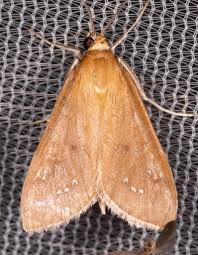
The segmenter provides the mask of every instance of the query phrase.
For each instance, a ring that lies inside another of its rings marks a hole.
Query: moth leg
[[[153,105],[158,109],[163,112],[165,112],[174,116],[187,117],[198,117],[198,114],[196,113],[191,113],[175,112],[167,109],[158,104],[154,101],[146,96],[146,95],[135,73],[131,69],[122,59],[118,58],[119,61],[129,73],[134,81],[135,81],[136,88],[137,88],[141,96],[144,101],[148,102]]]
[[[49,122],[50,115],[47,115],[44,119],[35,121],[32,122],[33,126],[35,124],[39,124],[44,122],[44,123],[48,124]]]
[[[73,53],[77,56],[77,58],[81,59],[82,57],[82,55],[79,49],[72,46],[65,45],[57,43],[54,43],[48,40],[43,37],[38,33],[33,31],[30,29],[29,28],[30,33],[34,36],[38,37],[39,38],[49,45],[52,46],[54,46],[58,48],[63,49],[67,51],[69,51]]]

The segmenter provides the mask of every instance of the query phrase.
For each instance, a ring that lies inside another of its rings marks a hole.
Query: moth
[[[146,97],[136,76],[123,60],[114,55],[114,50],[126,37],[140,19],[149,2],[147,1],[132,27],[110,47],[109,43],[104,35],[104,29],[100,34],[96,34],[93,22],[91,31],[84,42],[86,52],[83,56],[79,50],[71,46],[56,44],[57,47],[73,52],[76,58],[54,107],[45,131],[31,162],[23,187],[21,201],[21,210],[22,224],[25,231],[30,232],[37,232],[68,223],[71,220],[78,217],[94,204],[98,202],[102,212],[105,213],[107,207],[113,213],[125,220],[131,225],[152,229],[163,229],[167,222],[175,221],[177,213],[177,193],[171,170],[166,156],[155,133],[142,100],[157,104]],[[49,44],[54,45],[47,40],[43,39]],[[39,34],[33,33],[41,38]]]

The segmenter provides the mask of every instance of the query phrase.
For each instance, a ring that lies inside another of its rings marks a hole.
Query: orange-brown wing
[[[89,86],[84,86],[87,80],[86,73],[80,68],[81,64],[71,72],[58,98],[46,129],[32,160],[23,188],[21,203],[21,211],[23,228],[27,231],[38,231],[64,223],[84,212],[88,207],[96,201],[96,153],[95,155],[97,143],[98,130],[91,125],[88,120],[93,123],[97,120],[96,109],[97,105],[93,101],[92,91]]]
[[[120,65],[120,71],[113,73],[114,81],[120,81],[119,84],[114,84],[114,88],[107,98],[102,131],[102,154],[101,159],[102,182],[104,194],[102,198],[110,209],[119,216],[127,220],[129,224],[140,227],[157,228],[163,228],[166,223],[175,219],[177,211],[177,196],[174,182],[167,158],[159,142],[148,116],[142,101],[132,78],[125,68]]]

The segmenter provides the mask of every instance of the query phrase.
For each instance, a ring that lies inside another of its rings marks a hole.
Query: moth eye
[[[94,43],[94,39],[93,38],[89,36],[90,37],[85,38],[84,43],[84,47],[86,50],[90,48],[93,44]]]

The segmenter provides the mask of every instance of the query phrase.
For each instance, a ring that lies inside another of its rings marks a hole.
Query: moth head
[[[136,20],[126,31],[120,38],[118,38],[116,42],[110,47],[109,44],[104,35],[106,31],[112,24],[115,19],[115,18],[118,13],[127,2],[128,4],[128,1],[125,1],[120,5],[118,10],[109,21],[105,27],[102,30],[100,35],[96,35],[95,30],[94,19],[93,17],[91,8],[87,5],[85,1],[83,1],[83,3],[87,10],[89,15],[90,23],[90,35],[87,36],[84,41],[84,45],[85,49],[90,50],[107,50],[111,49],[113,53],[115,49],[115,48],[122,43],[129,33],[135,26],[141,18],[150,1],[151,0],[147,0],[140,12]]]
[[[109,44],[105,36],[101,34],[97,35],[92,33],[89,33],[87,37],[85,38],[84,43],[84,48],[87,50],[109,50],[110,48]]]

